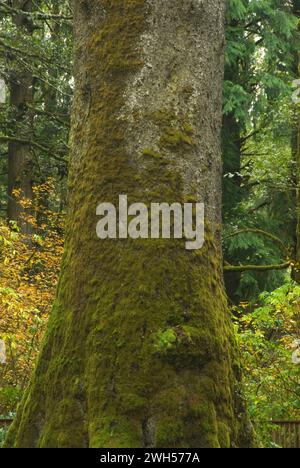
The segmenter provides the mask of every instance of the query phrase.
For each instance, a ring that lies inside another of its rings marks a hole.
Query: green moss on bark
[[[238,377],[235,373],[236,351],[232,339],[233,333],[223,288],[220,246],[215,226],[208,226],[204,248],[199,251],[185,251],[185,240],[98,240],[95,231],[97,220],[95,210],[98,203],[108,201],[117,205],[119,194],[127,194],[130,202],[184,202],[190,200],[201,201],[195,184],[190,182],[182,168],[191,154],[200,153],[201,138],[187,116],[188,108],[182,109],[173,103],[161,108],[161,100],[157,99],[156,111],[129,110],[128,91],[146,59],[140,47],[142,34],[149,33],[149,3],[143,0],[104,0],[89,20],[83,19],[80,1],[75,7],[77,78],[72,137],[72,160],[70,178],[70,204],[66,244],[57,296],[36,370],[6,441],[7,446],[26,447],[213,447],[238,446],[242,434],[246,445],[250,439],[245,430],[247,419],[242,401],[237,395]],[[136,151],[129,151],[136,136],[135,127],[140,123],[145,124]],[[181,87],[178,78],[174,93]],[[174,157],[183,164],[174,165]]]

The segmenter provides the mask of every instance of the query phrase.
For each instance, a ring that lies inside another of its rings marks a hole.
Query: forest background
[[[300,346],[300,284],[298,268],[300,257],[300,236],[298,220],[300,209],[299,184],[300,162],[298,93],[293,84],[299,77],[299,51],[298,22],[300,15],[300,0],[229,0],[226,25],[227,44],[224,89],[222,144],[223,158],[223,244],[225,281],[237,338],[242,354],[244,373],[244,386],[250,415],[261,443],[265,446],[274,446],[271,419],[300,419],[300,388],[298,350]],[[6,362],[0,365],[0,417],[12,418],[31,374],[55,293],[63,246],[65,213],[67,204],[68,140],[73,89],[72,60],[72,10],[68,1],[0,1],[0,219],[0,338],[6,346]],[[0,427],[0,445],[6,430]]]

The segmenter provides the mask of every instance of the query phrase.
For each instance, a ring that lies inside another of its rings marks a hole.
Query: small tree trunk
[[[23,218],[26,212],[20,203],[20,198],[24,198],[31,201],[33,197],[32,185],[33,179],[33,165],[30,144],[23,142],[32,138],[33,124],[33,114],[31,108],[33,101],[33,87],[34,83],[32,72],[18,65],[13,67],[14,71],[11,73],[11,77],[9,85],[10,89],[10,105],[13,110],[13,117],[14,121],[13,130],[13,139],[8,145],[8,219],[16,221],[23,232],[28,234],[31,230],[31,225]],[[24,33],[29,35],[32,34],[33,26],[26,16],[21,14],[13,16],[13,21],[20,30],[20,34]],[[15,8],[23,8],[27,11],[32,11],[32,1],[24,2],[19,0],[12,3]],[[19,194],[16,198],[15,194],[16,190]]]
[[[295,281],[300,285],[300,114],[298,109],[296,109],[297,115],[294,121],[294,127],[293,129],[291,146],[292,152],[292,160],[295,164],[295,184],[297,188],[296,193],[296,197],[295,201],[296,205],[296,251],[295,255],[296,261],[292,272],[292,276]],[[300,22],[300,0],[293,0],[293,14],[298,17]],[[296,72],[298,72],[298,76],[300,76],[300,52],[295,56],[294,67]],[[300,26],[297,28],[300,29]]]
[[[293,268],[292,276],[295,281],[300,285],[300,187],[300,131],[300,120],[299,118],[298,127],[298,137],[297,141],[296,162],[296,169],[297,175],[296,182],[297,180],[296,201],[297,224],[296,229],[296,260],[295,264]]]
[[[75,2],[76,93],[74,102],[68,231],[58,293],[36,370],[6,442],[6,446],[25,447],[233,447],[249,445],[251,437],[239,386],[240,374],[232,327],[223,287],[220,240],[221,170],[220,141],[224,40],[224,0],[112,0]],[[119,194],[127,194],[131,203],[204,201],[206,205],[206,240],[203,250],[186,251],[184,240],[158,239],[99,240],[96,236],[96,206],[101,202],[118,203]]]

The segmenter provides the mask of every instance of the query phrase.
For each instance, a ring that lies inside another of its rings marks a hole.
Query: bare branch
[[[237,231],[225,237],[225,239],[227,239],[241,234],[248,233],[252,233],[262,235],[269,238],[278,244],[279,244],[282,250],[286,254],[288,254],[288,249],[280,238],[266,231],[260,229],[250,228],[245,228]]]
[[[13,142],[20,143],[26,145],[32,146],[49,155],[54,159],[63,162],[67,163],[67,160],[54,154],[53,153],[53,149],[50,148],[42,145],[35,141],[21,138],[6,136],[0,136],[0,142]]]
[[[34,19],[41,20],[45,20],[49,19],[65,21],[72,21],[74,17],[70,16],[59,15],[53,14],[49,14],[37,12],[29,12],[19,9],[14,8],[9,6],[5,3],[1,1],[0,2],[0,8],[3,9],[2,12],[7,13],[14,15],[20,15]]]
[[[262,271],[281,270],[288,269],[291,265],[290,261],[281,264],[265,265],[241,265],[237,266],[227,265],[224,266],[224,271],[227,272],[234,272],[255,271]]]

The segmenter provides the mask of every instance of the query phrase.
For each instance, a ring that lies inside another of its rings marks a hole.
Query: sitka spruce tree
[[[225,0],[77,0],[74,4],[76,80],[71,142],[70,199],[65,250],[57,296],[35,372],[7,437],[6,447],[88,447],[92,448],[171,447],[241,447],[251,445],[251,433],[240,388],[240,367],[222,280],[222,259],[220,243],[221,167],[220,158],[221,96],[223,72]],[[198,250],[185,250],[185,239],[99,239],[96,234],[98,203],[109,202],[118,207],[119,194],[127,194],[128,202],[205,203],[206,214],[204,247]]]

